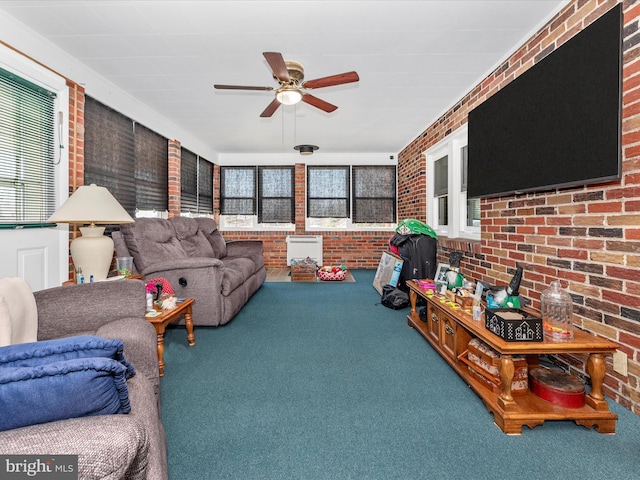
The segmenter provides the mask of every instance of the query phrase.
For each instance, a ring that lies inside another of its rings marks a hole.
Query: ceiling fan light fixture
[[[297,89],[281,88],[276,93],[276,97],[278,101],[282,104],[287,105],[293,105],[299,103],[302,99],[302,95]]]
[[[302,155],[309,155],[314,154],[312,153],[320,147],[313,145],[308,145],[304,144],[306,145],[298,145],[293,148],[298,151]]]

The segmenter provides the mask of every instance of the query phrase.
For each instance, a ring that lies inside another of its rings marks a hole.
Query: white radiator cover
[[[308,257],[315,261],[319,266],[323,265],[322,261],[323,245],[323,239],[322,235],[290,235],[286,237],[287,247],[287,265],[291,265],[292,259],[304,259]]]

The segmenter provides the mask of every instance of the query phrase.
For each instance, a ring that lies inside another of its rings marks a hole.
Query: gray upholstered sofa
[[[164,480],[168,478],[165,436],[160,414],[158,361],[157,356],[157,338],[154,327],[145,320],[145,284],[139,280],[120,280],[92,284],[65,286],[34,292],[37,310],[37,341],[81,335],[91,335],[124,341],[124,358],[135,367],[136,374],[126,381],[131,413],[79,417],[20,427],[0,432],[0,455],[79,455],[78,479]],[[78,401],[77,397],[66,401]],[[0,412],[3,416],[9,412]]]
[[[249,299],[264,283],[266,275],[262,253],[262,242],[249,240],[243,241],[225,242],[213,219],[202,218],[173,217],[168,219],[140,218],[132,224],[122,225],[120,231],[113,234],[117,257],[132,256],[134,263],[134,271],[143,275],[145,279],[166,278],[179,298],[195,298],[193,309],[193,325],[214,326],[226,324],[239,312]]]

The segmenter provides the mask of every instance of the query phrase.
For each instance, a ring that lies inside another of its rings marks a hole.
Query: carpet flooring
[[[312,283],[265,283],[232,322],[220,328],[195,327],[196,345],[188,348],[184,327],[169,328],[165,336],[165,375],[161,380],[162,414],[167,436],[170,480],[237,480],[444,479],[625,479],[638,478],[640,470],[640,418],[609,400],[612,410],[619,415],[616,435],[602,435],[568,421],[548,422],[531,430],[524,426],[522,436],[503,435],[480,400],[418,333],[406,325],[407,309],[396,311],[383,307],[372,283],[375,270],[354,270],[355,283],[320,285]]]

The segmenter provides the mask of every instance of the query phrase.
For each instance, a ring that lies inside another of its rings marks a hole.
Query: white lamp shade
[[[92,184],[88,186],[80,186],[48,220],[48,222],[59,223],[90,224],[90,227],[80,227],[82,236],[73,240],[70,247],[71,254],[76,270],[81,269],[86,282],[90,281],[91,275],[96,282],[106,279],[113,258],[114,244],[112,239],[103,235],[105,227],[97,227],[96,224],[111,224],[134,223],[133,219],[106,188]]]
[[[48,222],[57,223],[100,224],[111,224],[134,223],[133,219],[106,188],[90,184],[92,185],[79,187],[65,202],[48,220]]]

